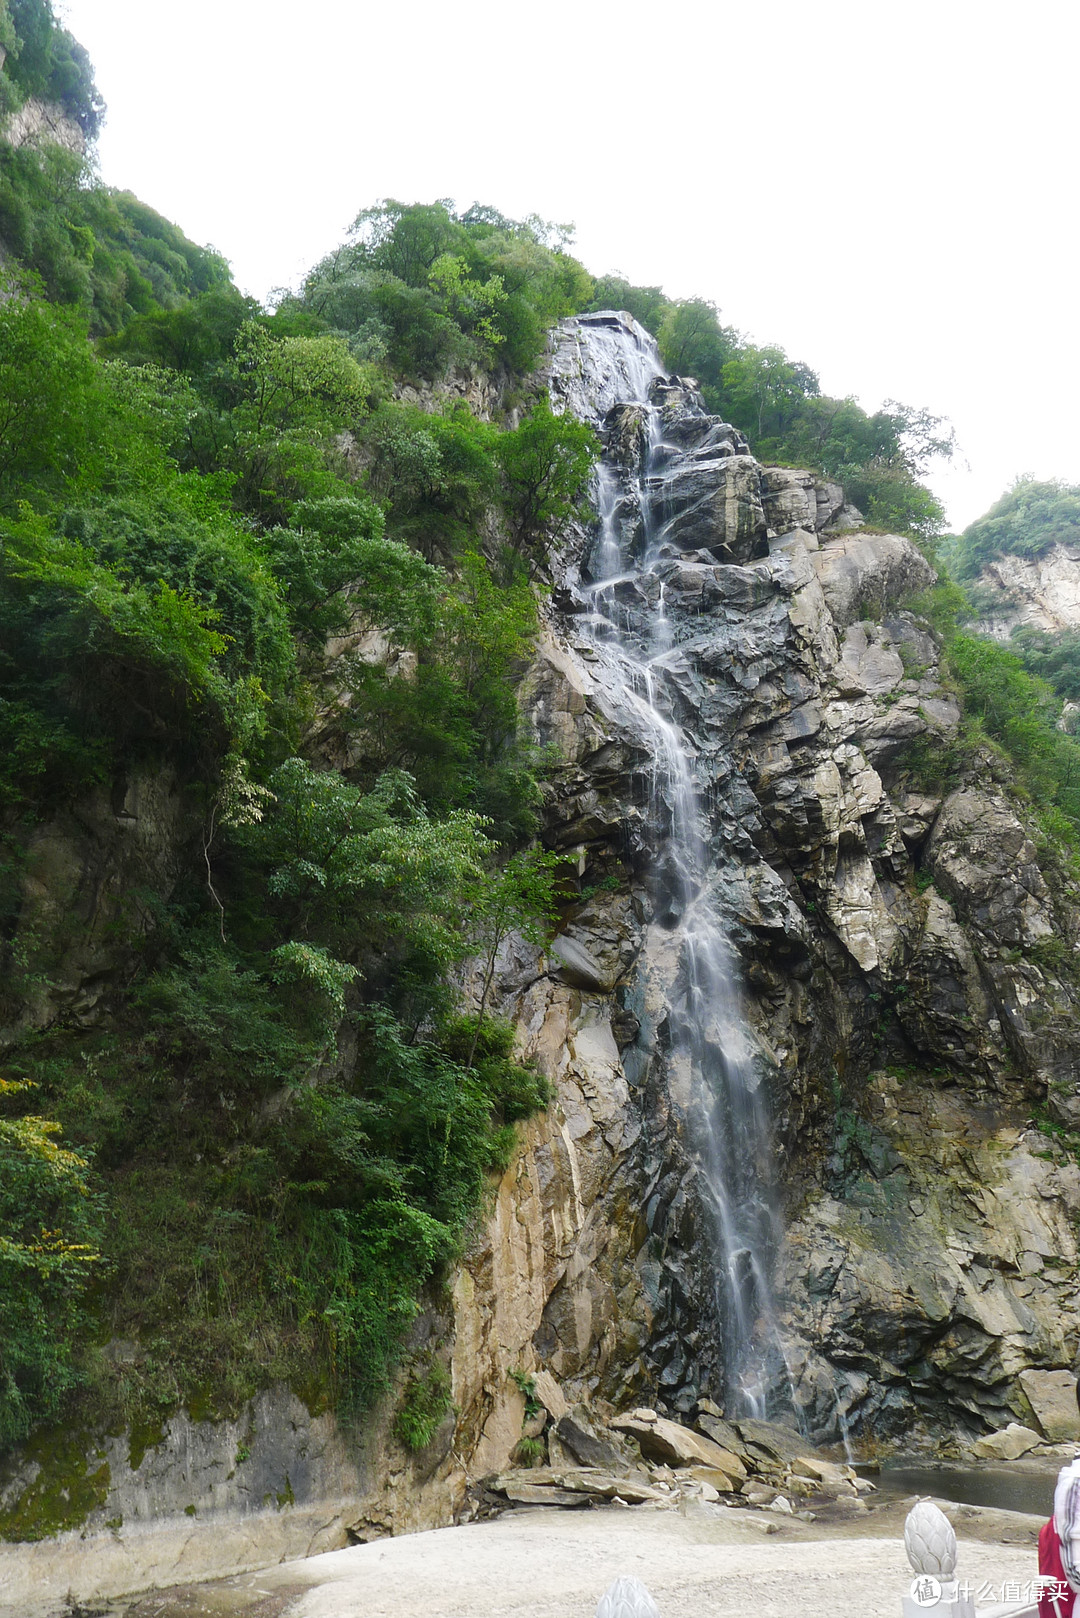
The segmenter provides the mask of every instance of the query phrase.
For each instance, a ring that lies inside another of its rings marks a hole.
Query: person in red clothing
[[[1080,1456],[1060,1471],[1055,1490],[1053,1515],[1039,1533],[1038,1562],[1040,1579],[1039,1618],[1072,1618],[1076,1594],[1080,1587]],[[1080,1381],[1077,1382],[1077,1400],[1080,1408]],[[1079,1360],[1073,1367],[1074,1375],[1080,1368]]]

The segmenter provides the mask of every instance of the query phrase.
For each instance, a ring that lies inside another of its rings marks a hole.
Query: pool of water
[[[934,1496],[966,1504],[998,1508],[1049,1517],[1052,1509],[1054,1487],[1059,1470],[1067,1462],[1057,1459],[957,1464],[931,1462],[924,1457],[898,1457],[883,1464],[879,1473],[863,1469],[877,1486],[880,1498],[901,1498],[912,1495]]]

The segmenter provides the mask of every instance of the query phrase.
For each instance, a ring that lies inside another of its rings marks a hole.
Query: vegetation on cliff
[[[974,579],[987,563],[1002,555],[1014,555],[1031,560],[1044,555],[1056,544],[1076,544],[1080,537],[1080,487],[1059,481],[1041,481],[1025,476],[1017,479],[987,513],[968,526],[946,549],[948,564],[957,577],[964,580]]]
[[[957,627],[1010,604],[1010,596],[985,584],[979,577],[994,560],[1012,555],[1027,561],[1037,560],[1058,545],[1073,545],[1080,537],[1080,488],[1059,481],[1039,481],[1027,476],[1017,478],[989,510],[958,535],[945,538],[937,548],[937,561],[953,578],[937,594],[939,627],[957,643],[956,674],[963,682],[969,705],[979,712],[990,735],[1003,746],[1020,768],[1022,780],[1045,813],[1057,818],[1058,831],[1075,846],[1080,826],[1080,751],[1074,738],[1075,725],[1062,723],[1062,704],[1080,699],[1080,632],[1071,629],[1053,633],[1022,624],[1013,629],[1007,646]]]
[[[91,140],[97,134],[105,108],[94,83],[93,70],[86,49],[58,24],[51,0],[0,0],[0,50],[6,53],[5,70],[0,82],[0,117],[12,114],[31,98],[55,105]]]
[[[73,154],[52,146],[0,147],[0,236],[10,263],[0,319],[0,785],[6,1070],[0,1113],[6,1204],[0,1267],[0,1441],[10,1442],[57,1413],[79,1384],[93,1420],[152,1417],[188,1399],[216,1409],[281,1376],[317,1397],[366,1402],[382,1388],[422,1286],[458,1248],[521,1119],[546,1102],[543,1082],[514,1062],[507,1031],[487,1013],[462,1020],[454,974],[512,926],[542,930],[552,905],[552,859],[532,849],[539,765],[519,732],[513,690],[534,633],[539,542],[580,498],[593,458],[591,434],[522,392],[515,425],[479,420],[462,402],[429,412],[398,402],[391,344],[349,342],[304,295],[269,315],[233,289],[224,268],[143,207],[96,186]],[[116,980],[93,1019],[35,1018],[64,944],[27,921],[27,881],[42,840],[79,805],[120,793],[134,776],[170,782],[180,801],[179,878],[114,913]],[[403,342],[426,309],[443,365],[505,353],[531,365],[548,322],[567,307],[559,278],[584,275],[527,225],[475,223],[442,240],[435,281],[393,325],[423,210],[399,210],[375,264],[383,331]],[[124,1357],[101,1351],[116,1339],[136,1346]]]
[[[942,640],[947,673],[963,704],[964,726],[956,745],[918,759],[916,771],[930,787],[946,785],[966,758],[988,742],[1016,769],[1016,785],[1030,799],[1050,848],[1062,848],[1075,858],[1080,852],[1080,739],[1060,729],[1061,698],[1053,683],[1032,672],[1015,648],[970,631],[976,610],[961,586],[946,578],[933,590],[908,604],[926,616]]]

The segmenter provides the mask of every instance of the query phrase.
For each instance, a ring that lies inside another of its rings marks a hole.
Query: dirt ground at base
[[[111,1605],[108,1618],[592,1618],[601,1593],[620,1575],[635,1575],[649,1588],[663,1618],[785,1618],[897,1618],[911,1579],[902,1544],[903,1522],[915,1497],[875,1504],[862,1513],[840,1505],[825,1506],[810,1524],[770,1512],[699,1506],[691,1511],[605,1508],[569,1511],[540,1507],[513,1511],[491,1521],[379,1541],[213,1583],[166,1590]],[[1037,1517],[940,1501],[956,1528],[960,1545],[958,1573],[985,1607],[1010,1599],[1009,1585],[1029,1585],[1036,1572]]]

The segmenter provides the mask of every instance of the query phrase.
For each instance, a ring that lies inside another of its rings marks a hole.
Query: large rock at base
[[[527,1505],[555,1506],[573,1509],[587,1507],[591,1504],[589,1494],[569,1491],[546,1485],[538,1485],[523,1481],[507,1482],[503,1491],[512,1503]]]
[[[1043,1441],[1039,1433],[1015,1423],[1010,1423],[1005,1429],[983,1436],[973,1446],[973,1451],[978,1457],[987,1459],[1012,1460],[1020,1458]]]
[[[560,1442],[582,1466],[611,1469],[621,1467],[624,1461],[613,1442],[597,1433],[584,1406],[579,1405],[572,1408],[557,1421],[555,1431]]]
[[[722,1418],[703,1411],[696,1416],[696,1428],[723,1449],[731,1453],[739,1454],[742,1448],[742,1443],[734,1426]]]
[[[776,1461],[787,1463],[803,1458],[815,1456],[815,1452],[804,1437],[795,1430],[770,1422],[748,1419],[739,1421],[735,1424],[743,1442],[763,1452]]]
[[[549,1414],[556,1422],[569,1412],[570,1406],[559,1383],[547,1370],[542,1369],[532,1373],[535,1396]]]
[[[735,1480],[747,1474],[739,1459],[701,1434],[663,1418],[650,1422],[630,1417],[616,1417],[608,1424],[615,1430],[626,1432],[638,1440],[642,1453],[648,1459],[679,1467],[701,1465],[715,1469]]]
[[[575,1506],[595,1500],[610,1500],[618,1497],[629,1504],[668,1504],[668,1496],[651,1486],[640,1476],[617,1476],[596,1468],[578,1468],[540,1467],[529,1469],[513,1469],[487,1480],[486,1486],[496,1493],[502,1493],[509,1499],[522,1504],[554,1504]]]
[[[1056,1443],[1080,1440],[1080,1411],[1077,1404],[1077,1381],[1071,1372],[1064,1370],[1033,1370],[1020,1371],[1018,1378],[1041,1432],[1048,1441]]]

